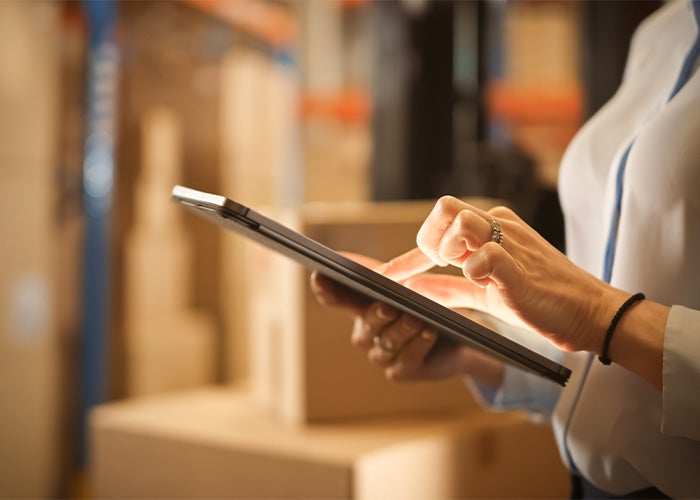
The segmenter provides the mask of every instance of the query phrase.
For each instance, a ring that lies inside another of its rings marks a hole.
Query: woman
[[[369,302],[314,274],[311,286],[321,302],[345,308],[357,317],[352,341],[393,380],[417,380],[467,374],[476,392],[493,408],[527,408],[550,417],[563,460],[578,480],[573,495],[700,497],[700,203],[700,60],[700,1],[684,0],[667,4],[642,23],[633,38],[623,81],[616,95],[576,134],[561,163],[559,187],[566,227],[567,257],[560,253],[509,209],[497,208],[485,213],[452,197],[443,197],[426,219],[417,236],[418,248],[382,265],[367,261],[381,272],[450,307],[467,307],[488,312],[509,324],[513,336],[574,370],[568,386],[563,388],[460,346],[448,351],[430,352],[437,335],[424,325],[383,304]],[[434,265],[460,266],[465,278],[425,274]]]

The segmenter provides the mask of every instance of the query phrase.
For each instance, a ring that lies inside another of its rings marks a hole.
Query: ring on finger
[[[495,217],[491,217],[490,220],[491,228],[490,241],[494,242],[502,246],[503,240],[503,234],[501,225],[499,221]]]
[[[384,353],[392,355],[396,352],[394,348],[393,343],[388,339],[384,339],[379,335],[373,336],[373,341],[374,345],[379,347]]]

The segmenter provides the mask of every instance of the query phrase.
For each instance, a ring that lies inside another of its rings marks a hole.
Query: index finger
[[[459,213],[465,210],[468,210],[475,213],[486,221],[490,220],[490,216],[484,211],[474,206],[468,204],[452,196],[442,196],[437,202],[423,223],[417,234],[417,243],[424,253],[429,256],[436,265],[446,266],[448,264],[442,260],[438,254],[441,240]]]
[[[402,281],[427,271],[436,265],[436,264],[417,247],[403,254],[392,259],[376,268],[375,271],[395,281]]]

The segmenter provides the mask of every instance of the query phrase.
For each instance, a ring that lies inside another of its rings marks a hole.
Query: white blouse
[[[501,390],[485,398],[496,407],[524,407],[550,415],[564,463],[603,490],[619,495],[654,485],[671,497],[700,497],[700,71],[695,71],[673,98],[669,100],[688,55],[699,35],[700,2],[684,0],[668,3],[641,24],[633,38],[623,82],[616,94],[576,135],[563,158],[558,186],[565,219],[568,256],[578,265],[602,279],[606,249],[616,200],[616,178],[623,153],[632,144],[625,169],[611,285],[630,292],[644,291],[648,299],[673,305],[665,331],[663,362],[663,390],[659,392],[636,375],[613,363],[606,367],[588,353],[563,353],[529,335],[528,344],[537,343],[541,352],[562,362],[574,371],[570,381],[564,390],[545,380],[508,367]]]

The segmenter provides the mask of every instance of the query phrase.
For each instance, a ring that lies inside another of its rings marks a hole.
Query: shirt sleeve
[[[480,384],[467,377],[465,380],[478,401],[483,405],[494,409],[509,410],[519,409],[529,411],[546,420],[550,419],[561,392],[561,387],[550,380],[520,369],[507,364],[504,369],[504,381],[498,389]],[[503,335],[554,361],[559,362],[563,361],[563,352],[538,334],[529,330],[517,327],[501,322],[497,322],[497,330]]]
[[[666,326],[663,351],[663,384],[662,389],[663,407],[662,432],[668,435],[700,440],[700,385],[700,311],[694,310],[676,305],[671,308]]]
[[[549,421],[560,395],[560,387],[551,381],[512,366],[505,366],[504,381],[500,388],[496,389],[479,384],[469,378],[465,379],[479,403],[489,408],[501,410],[526,410],[542,420]]]

